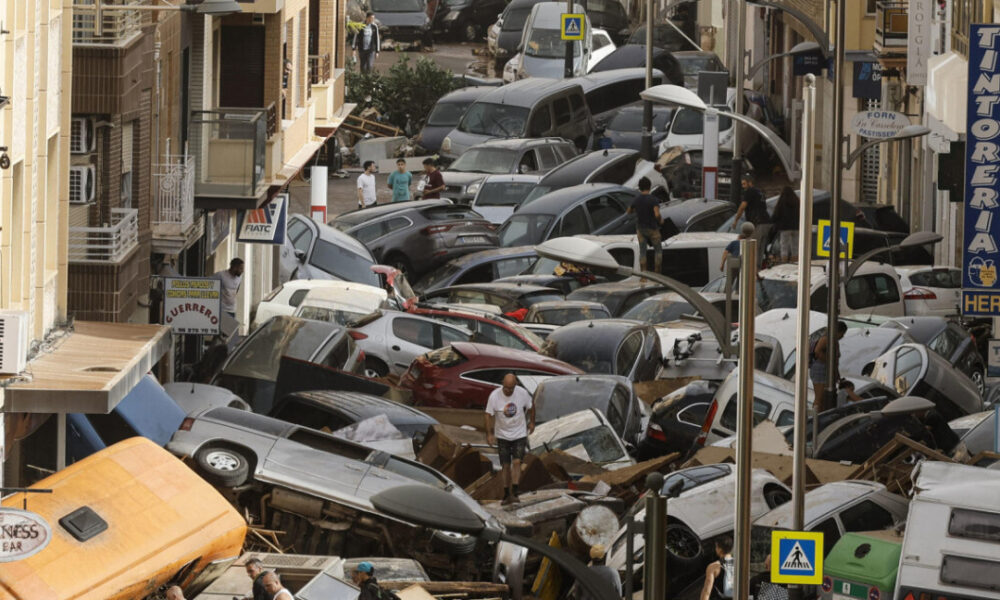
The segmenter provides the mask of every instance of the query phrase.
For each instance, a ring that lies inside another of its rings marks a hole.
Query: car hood
[[[529,56],[522,53],[521,58],[521,71],[532,77],[538,77],[558,79],[563,78],[564,74],[565,60],[562,58],[542,58]],[[581,58],[575,56],[573,64],[575,73],[580,72]]]
[[[439,151],[443,139],[455,128],[452,126],[442,126],[438,127],[432,126],[426,126],[419,132],[419,145],[429,151],[435,153]]]
[[[442,171],[444,182],[447,186],[467,186],[473,183],[480,182],[488,175],[483,173],[468,172],[448,171]]]
[[[452,158],[456,158],[471,147],[486,141],[497,138],[489,135],[468,133],[454,128],[446,136],[451,142],[451,149],[446,152],[442,149],[442,154]]]
[[[388,12],[386,13],[378,13],[377,17],[381,24],[385,27],[391,28],[396,27],[419,27],[425,25],[430,22],[425,12]]]

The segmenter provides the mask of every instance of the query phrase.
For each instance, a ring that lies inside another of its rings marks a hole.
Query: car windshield
[[[506,11],[503,20],[501,28],[502,31],[522,31],[533,6],[513,8]]]
[[[554,189],[552,186],[547,186],[538,184],[534,187],[527,196],[522,204],[527,204],[541,197],[548,193]]]
[[[439,103],[435,105],[427,119],[426,125],[433,127],[454,127],[458,124],[471,102],[448,102],[446,103]]]
[[[554,274],[555,270],[560,264],[559,262],[548,258],[540,257],[535,262],[524,274],[533,274],[550,275]]]
[[[422,12],[426,9],[423,0],[371,0],[371,10],[376,13],[381,12],[385,13],[416,12]]]
[[[239,346],[228,362],[224,371],[225,375],[272,381],[276,380],[282,356],[286,356],[303,360],[309,360],[331,333],[331,326],[319,323],[288,317],[277,317],[268,321]]]
[[[381,287],[381,283],[376,273],[372,272],[371,268],[375,263],[369,258],[358,254],[352,251],[321,239],[316,242],[309,263],[340,279]]]
[[[671,126],[671,133],[679,135],[700,135],[703,133],[704,121],[704,117],[702,113],[691,109],[682,109],[677,111]],[[725,131],[731,128],[731,119],[719,116],[719,132]]]
[[[778,308],[794,308],[797,304],[797,280],[781,280],[764,278],[760,280],[760,284],[758,288],[759,299],[761,310],[765,311]]]
[[[456,172],[463,172],[497,174],[511,173],[514,169],[514,164],[518,157],[518,153],[512,150],[497,148],[471,148],[464,153],[448,167],[447,171]]]
[[[702,71],[725,71],[724,67],[713,57],[691,57],[677,58],[685,75],[696,75]]]
[[[644,300],[622,315],[622,319],[632,319],[654,324],[677,320],[684,315],[694,315],[697,311],[692,305],[682,300],[666,299],[652,297]]]
[[[463,132],[494,137],[515,137],[523,135],[529,113],[528,108],[500,104],[477,102],[471,105],[460,122],[458,129]]]
[[[569,436],[543,443],[543,450],[561,450],[579,457],[581,448],[586,454],[590,461],[597,464],[617,462],[625,457],[620,444],[611,430],[604,426],[598,426]]]
[[[556,29],[546,29],[536,28],[531,30],[524,49],[524,54],[528,56],[542,58],[564,58],[566,53],[566,41],[561,39],[560,31]],[[581,46],[579,42],[573,42],[573,49],[574,56],[580,56]]]
[[[506,221],[499,231],[499,243],[501,247],[509,247],[525,245],[534,245],[543,242],[553,220],[552,216],[539,214],[523,215],[515,214]]]
[[[490,182],[482,185],[474,203],[475,207],[486,206],[515,206],[520,205],[535,186],[534,182]]]
[[[447,263],[427,275],[416,283],[416,289],[422,291],[435,288],[448,281],[454,276],[458,274],[462,269],[460,265],[451,263]]]
[[[540,353],[557,359],[577,367],[587,373],[598,374],[614,374],[615,362],[614,358],[615,345],[606,343],[596,344],[572,344],[566,343],[560,344],[549,337],[540,351]]]
[[[591,319],[611,318],[611,316],[605,307],[591,307],[587,306],[585,307],[557,308],[545,309],[537,312],[533,315],[530,321],[536,323],[542,323],[562,326],[577,321]]]
[[[366,313],[337,309],[313,306],[301,306],[296,312],[296,316],[305,319],[336,323],[341,325],[348,326],[362,317],[366,316]]]

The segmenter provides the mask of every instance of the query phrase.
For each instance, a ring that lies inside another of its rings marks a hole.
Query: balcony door
[[[264,107],[265,28],[261,26],[222,26],[221,31],[221,41],[219,107]]]

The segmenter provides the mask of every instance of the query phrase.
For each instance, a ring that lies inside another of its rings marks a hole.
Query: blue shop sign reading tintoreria
[[[973,316],[1000,316],[1000,279],[997,274],[1000,263],[1000,175],[1000,25],[988,24],[972,24],[970,28],[967,123],[965,187],[962,314]]]

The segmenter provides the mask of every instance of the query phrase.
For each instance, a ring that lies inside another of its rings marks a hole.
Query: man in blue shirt
[[[410,186],[412,179],[412,174],[406,170],[406,160],[401,158],[397,160],[397,171],[390,173],[388,180],[388,184],[392,192],[392,202],[402,202],[411,200],[410,191]]]
[[[646,177],[641,177],[638,183],[640,195],[634,199],[627,212],[636,214],[636,231],[639,247],[640,266],[643,271],[647,271],[647,245],[651,245],[654,251],[655,259],[655,272],[660,273],[662,264],[662,249],[660,227],[662,220],[659,209],[659,200],[651,195],[651,181]]]

